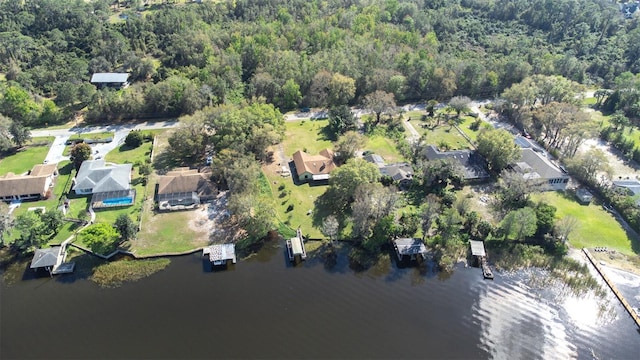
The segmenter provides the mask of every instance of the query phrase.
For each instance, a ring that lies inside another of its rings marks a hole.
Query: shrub
[[[144,139],[142,134],[139,130],[134,130],[129,133],[125,139],[125,144],[126,146],[131,148],[135,148],[139,147],[142,143]]]

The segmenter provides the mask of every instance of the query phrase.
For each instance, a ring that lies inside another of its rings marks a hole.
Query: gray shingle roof
[[[58,255],[60,251],[60,246],[55,246],[57,247],[53,247],[45,249],[36,249],[34,256],[31,263],[30,268],[52,267],[56,264]]]
[[[457,150],[442,152],[432,145],[428,145],[425,149],[424,155],[429,160],[435,160],[448,159],[457,162],[462,166],[464,179],[468,180],[475,179],[479,179],[489,177],[489,174],[486,169],[486,162],[482,156],[477,151],[467,150]]]
[[[125,83],[129,77],[129,73],[94,73],[91,79],[91,83]]]
[[[130,176],[132,168],[132,164],[111,165],[106,165],[103,158],[98,160],[87,160],[83,162],[76,177],[76,183],[73,189],[93,189],[92,193],[124,190],[130,189]]]
[[[569,177],[561,169],[552,163],[545,157],[537,152],[536,152],[530,148],[522,148],[521,151],[521,155],[520,162],[523,162],[530,166],[535,173],[539,174],[541,178],[546,179],[552,179],[556,178]]]
[[[390,164],[380,168],[380,171],[382,175],[390,176],[393,180],[398,181],[405,179],[411,179],[413,175],[413,169],[409,164],[405,163],[398,163],[394,164]]]
[[[384,160],[380,155],[374,154],[371,154],[364,156],[364,160],[374,164],[378,166],[379,167],[381,167],[385,165],[385,161]]]
[[[640,192],[640,181],[636,180],[617,180],[612,182],[614,186],[615,186],[628,189],[630,191],[635,195],[639,194]]]

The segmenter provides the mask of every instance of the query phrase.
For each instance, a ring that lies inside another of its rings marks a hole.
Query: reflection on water
[[[3,281],[0,296],[0,358],[231,358],[471,358],[522,359],[611,358],[635,358],[640,349],[640,335],[615,300],[607,299],[609,309],[602,313],[600,300],[586,296],[574,297],[561,286],[546,282],[544,287],[536,286],[535,276],[545,276],[539,272],[496,273],[496,281],[483,281],[480,269],[459,267],[445,280],[428,266],[420,272],[414,268],[398,268],[393,257],[388,257],[378,266],[363,272],[355,272],[349,268],[346,249],[339,250],[336,264],[328,269],[319,255],[293,267],[288,261],[281,243],[267,244],[256,256],[239,261],[231,271],[205,272],[199,255],[174,258],[167,269],[148,278],[116,289],[102,289],[83,278],[71,281],[55,278],[20,279],[10,285]]]

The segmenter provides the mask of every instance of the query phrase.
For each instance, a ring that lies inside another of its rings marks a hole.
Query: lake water
[[[640,352],[640,335],[634,323],[611,294],[603,301],[590,296],[572,296],[560,286],[538,286],[544,274],[536,270],[509,274],[497,273],[495,281],[482,281],[480,269],[458,267],[450,278],[442,279],[432,271],[422,275],[414,268],[399,269],[395,266],[358,273],[350,269],[345,254],[341,253],[335,268],[327,270],[320,259],[311,259],[295,268],[287,264],[283,247],[270,244],[256,256],[243,260],[227,271],[206,272],[199,254],[175,258],[167,269],[146,279],[114,289],[103,289],[84,279],[74,280],[73,275],[51,279],[47,276],[1,285],[0,358],[79,358],[157,359],[218,358],[432,358],[559,359],[575,358],[590,359],[637,359]]]

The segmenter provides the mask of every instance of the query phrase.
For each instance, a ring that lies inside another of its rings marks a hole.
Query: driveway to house
[[[172,121],[148,122],[136,124],[112,125],[84,127],[76,127],[68,129],[44,130],[36,130],[31,133],[32,137],[55,136],[54,141],[45,159],[45,163],[57,163],[64,160],[68,160],[69,157],[63,155],[66,141],[73,135],[78,134],[86,134],[108,132],[114,132],[114,140],[110,143],[92,145],[94,158],[103,156],[124,142],[124,140],[130,131],[135,130],[149,130],[174,128],[178,126],[178,120],[170,120]]]

